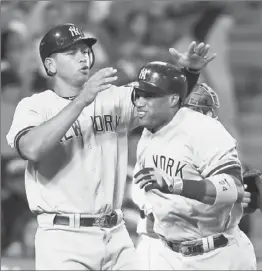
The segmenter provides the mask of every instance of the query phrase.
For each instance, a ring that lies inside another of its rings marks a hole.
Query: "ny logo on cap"
[[[146,78],[147,73],[151,72],[150,71],[148,69],[144,68],[140,71],[139,78],[140,79],[145,80]]]
[[[82,31],[78,29],[78,28],[74,26],[70,26],[69,28],[70,34],[71,32],[72,37],[81,35],[82,33]]]

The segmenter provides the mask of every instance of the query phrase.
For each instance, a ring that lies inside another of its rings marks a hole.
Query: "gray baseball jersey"
[[[226,130],[219,121],[210,118],[187,108],[183,108],[179,110],[170,123],[157,132],[153,134],[145,128],[138,144],[136,169],[147,167],[152,167],[159,168],[171,176],[178,176],[184,179],[189,179],[200,181],[213,175],[220,173],[229,168],[234,169],[241,170],[241,166],[236,148],[236,141]],[[134,192],[139,189],[133,189],[133,196],[135,201],[141,208],[152,209],[155,217],[155,224],[154,231],[159,234],[163,235],[169,240],[179,241],[196,239],[221,232],[238,224],[242,216],[242,211],[241,203],[229,204],[208,205],[179,195],[169,194],[165,194],[156,189],[146,193]]]
[[[94,214],[113,209],[121,208],[125,187],[128,153],[128,132],[132,125],[134,108],[131,102],[131,88],[112,86],[109,90],[99,93],[94,102],[85,108],[78,118],[50,154],[37,163],[28,161],[25,173],[25,186],[30,209],[37,213],[77,213]],[[7,141],[11,147],[15,147],[19,138],[30,129],[47,121],[56,115],[72,101],[61,97],[50,89],[39,94],[35,94],[20,101],[16,109],[11,127],[7,137]]]

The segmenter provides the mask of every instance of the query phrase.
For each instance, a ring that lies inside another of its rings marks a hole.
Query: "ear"
[[[170,96],[170,105],[171,107],[175,107],[178,103],[179,101],[179,97],[180,99],[179,95],[175,94],[174,94]]]
[[[49,57],[45,59],[45,66],[47,70],[53,74],[57,73],[56,72],[56,64],[54,58]]]

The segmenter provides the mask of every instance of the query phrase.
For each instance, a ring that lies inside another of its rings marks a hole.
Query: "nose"
[[[83,53],[84,52],[78,51],[77,57],[80,63],[84,64],[88,64],[89,68],[90,66],[90,59],[88,55]]]

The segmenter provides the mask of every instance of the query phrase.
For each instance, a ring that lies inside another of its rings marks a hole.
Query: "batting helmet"
[[[200,83],[202,84],[197,84],[196,86],[190,94],[186,99],[184,103],[184,105],[193,109],[197,111],[201,111],[205,114],[208,112],[212,112],[212,117],[217,118],[215,111],[220,105],[218,96],[214,90],[206,84],[204,83]]]
[[[170,94],[178,94],[182,103],[186,97],[187,91],[187,81],[186,77],[181,70],[178,70],[174,65],[164,62],[156,61],[154,62],[150,62],[148,63],[140,69],[137,81],[133,83],[134,88],[132,96],[132,100],[134,103],[136,89],[144,92],[152,96],[164,96]]]
[[[91,62],[90,69],[94,64],[95,60],[95,56],[91,47],[98,41],[94,38],[90,37],[86,37],[82,30],[73,24],[62,24],[64,25],[59,25],[55,27],[48,31],[42,39],[40,43],[39,50],[41,59],[44,64],[46,58],[50,56],[54,53],[60,52],[74,44],[79,41],[83,41],[90,47],[91,51]],[[47,70],[45,66],[48,75],[50,75]]]

